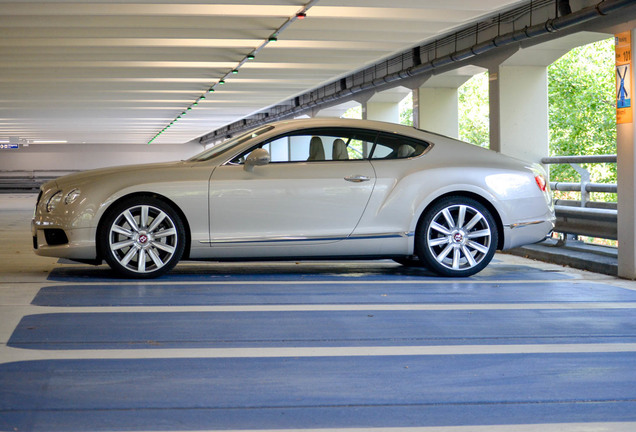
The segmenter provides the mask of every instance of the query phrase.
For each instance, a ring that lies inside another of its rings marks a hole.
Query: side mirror
[[[264,149],[260,148],[256,149],[250,153],[245,161],[244,166],[245,171],[252,172],[254,167],[259,166],[266,165],[270,163],[271,159],[269,152]]]

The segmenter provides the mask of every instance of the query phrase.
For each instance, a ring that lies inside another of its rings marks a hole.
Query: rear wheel
[[[152,278],[157,277],[171,270],[177,263],[183,254],[185,246],[185,231],[183,223],[178,215],[171,206],[154,197],[133,197],[115,205],[105,216],[104,222],[100,225],[99,244],[101,254],[112,269],[122,276],[133,278]]]
[[[493,216],[487,208],[477,201],[468,197],[452,196],[443,199],[436,203],[427,211],[417,232],[418,251],[420,258],[428,268],[441,275],[455,277],[464,277],[472,275],[484,269],[492,259],[496,250],[498,242],[498,232]]]

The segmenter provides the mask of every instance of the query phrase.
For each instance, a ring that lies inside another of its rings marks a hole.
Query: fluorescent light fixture
[[[32,143],[35,144],[61,144],[68,143],[68,141],[66,140],[33,140]]]

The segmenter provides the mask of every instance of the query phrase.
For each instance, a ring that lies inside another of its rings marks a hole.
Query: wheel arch
[[[113,206],[114,206],[125,200],[137,197],[151,197],[159,200],[170,206],[178,215],[183,223],[186,235],[185,238],[185,246],[184,253],[181,259],[188,259],[189,257],[191,245],[191,229],[187,218],[183,211],[176,203],[165,196],[154,192],[144,191],[140,191],[124,195],[109,203],[108,207],[102,211],[95,233],[96,248],[98,256],[98,259],[103,259],[104,257],[99,256],[101,249],[99,232],[100,234],[104,221],[105,217]]]
[[[419,215],[417,224],[416,225],[416,230],[419,230],[422,222],[429,209],[441,200],[453,196],[471,198],[483,205],[492,215],[496,223],[498,239],[497,244],[497,250],[501,250],[504,245],[504,232],[503,223],[500,215],[495,206],[487,199],[481,195],[469,191],[462,190],[458,191],[447,192],[437,197],[426,205]],[[415,248],[417,248],[417,244],[416,242]],[[417,255],[417,250],[414,251]]]

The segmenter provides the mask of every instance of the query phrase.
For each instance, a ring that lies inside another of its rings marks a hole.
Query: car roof
[[[270,125],[275,127],[278,131],[299,129],[317,127],[346,127],[368,129],[390,133],[395,133],[404,135],[419,139],[427,139],[427,135],[431,135],[430,133],[420,130],[415,127],[386,122],[369,120],[338,118],[312,118],[308,119],[300,119],[286,120],[270,123]]]

